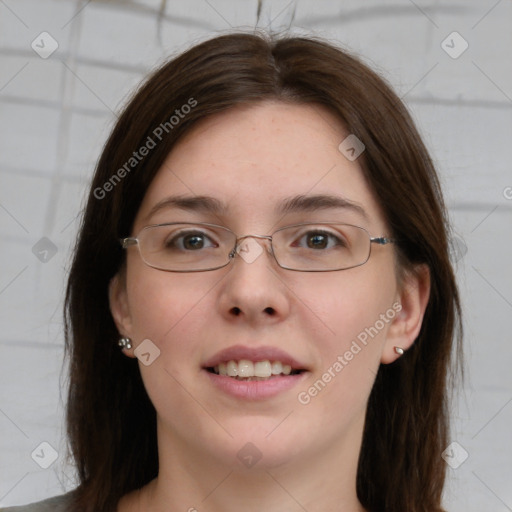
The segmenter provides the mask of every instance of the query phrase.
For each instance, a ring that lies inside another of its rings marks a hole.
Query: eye
[[[293,245],[316,250],[329,249],[336,246],[346,247],[347,243],[342,237],[340,233],[336,233],[323,229],[317,229],[308,231],[299,238]]]
[[[183,231],[177,234],[173,233],[167,237],[164,244],[166,249],[171,250],[173,249],[189,251],[195,251],[210,247],[218,247],[218,244],[213,241],[207,234],[201,231]]]

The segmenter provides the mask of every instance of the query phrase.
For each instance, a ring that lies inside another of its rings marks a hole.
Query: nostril
[[[275,316],[276,314],[276,310],[272,307],[267,307],[262,311],[270,316]],[[242,312],[242,310],[238,307],[234,307],[229,311],[235,316],[240,316]]]

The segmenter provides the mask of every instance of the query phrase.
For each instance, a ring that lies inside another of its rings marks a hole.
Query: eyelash
[[[183,241],[188,237],[192,237],[196,236],[200,237],[204,240],[209,240],[214,246],[218,247],[218,243],[214,241],[213,237],[202,231],[192,230],[194,231],[183,231],[172,236],[171,238],[167,237],[164,244],[167,249],[177,245],[178,241],[182,241],[179,245],[183,245]],[[327,237],[329,245],[329,240],[336,240],[335,245],[346,246],[346,242],[340,236],[330,231],[321,228],[319,229],[311,229],[302,233],[294,237],[294,243],[301,240],[305,237],[312,236],[318,236],[318,235]],[[178,249],[184,250],[183,246]]]

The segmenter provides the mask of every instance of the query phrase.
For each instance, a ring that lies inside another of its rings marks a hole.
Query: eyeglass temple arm
[[[123,238],[119,239],[119,241],[123,249],[124,249],[130,246],[136,245],[139,243],[138,242],[137,238],[129,237],[125,238]]]

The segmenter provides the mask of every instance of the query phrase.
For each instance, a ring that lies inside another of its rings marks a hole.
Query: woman
[[[460,353],[460,306],[448,251],[448,228],[441,191],[433,165],[406,109],[384,81],[356,59],[328,43],[312,38],[275,38],[254,34],[231,34],[201,43],[164,65],[149,78],[125,108],[104,149],[95,172],[69,278],[66,301],[70,381],[67,418],[71,452],[77,466],[80,486],[73,492],[45,503],[54,511],[252,511],[439,512],[446,470],[441,454],[448,444],[447,388],[453,341]]]

